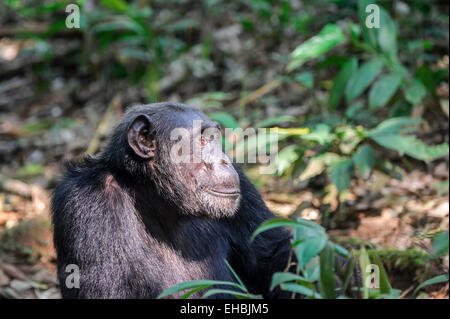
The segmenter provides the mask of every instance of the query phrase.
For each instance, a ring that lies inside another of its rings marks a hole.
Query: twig
[[[403,299],[415,286],[416,285],[413,285],[411,286],[406,290],[399,296],[399,299]]]
[[[101,137],[105,132],[111,120],[111,118],[115,110],[119,109],[121,102],[121,95],[117,94],[111,101],[104,115],[97,128],[96,132],[89,145],[86,151],[87,154],[94,154],[97,150],[99,146]]]
[[[235,105],[239,106],[243,106],[254,101],[267,94],[268,93],[281,85],[281,82],[278,80],[273,80],[252,92],[251,94],[238,100],[238,101]]]

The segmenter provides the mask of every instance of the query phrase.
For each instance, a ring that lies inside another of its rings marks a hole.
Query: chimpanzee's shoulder
[[[58,197],[65,196],[67,201],[69,195],[74,193],[87,195],[95,191],[97,188],[99,191],[105,176],[105,171],[102,166],[103,166],[101,159],[93,156],[86,156],[86,157],[73,161],[66,162],[62,178],[61,180],[55,188],[53,194]]]

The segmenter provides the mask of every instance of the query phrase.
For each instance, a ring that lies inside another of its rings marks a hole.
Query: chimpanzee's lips
[[[240,194],[240,189],[238,188],[235,188],[231,189],[210,189],[206,191],[211,194],[216,196],[229,197],[238,197]]]

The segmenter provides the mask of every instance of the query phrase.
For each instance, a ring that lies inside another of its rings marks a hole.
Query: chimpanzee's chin
[[[210,217],[215,218],[232,217],[237,211],[239,207],[241,197],[240,195],[232,196],[226,196],[228,197],[214,195],[209,193],[206,193],[201,200],[204,204],[206,214]]]

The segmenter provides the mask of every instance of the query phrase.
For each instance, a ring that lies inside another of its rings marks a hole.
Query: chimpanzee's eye
[[[202,136],[199,140],[199,141],[201,145],[201,146],[205,146],[208,142],[208,139],[204,136]]]

